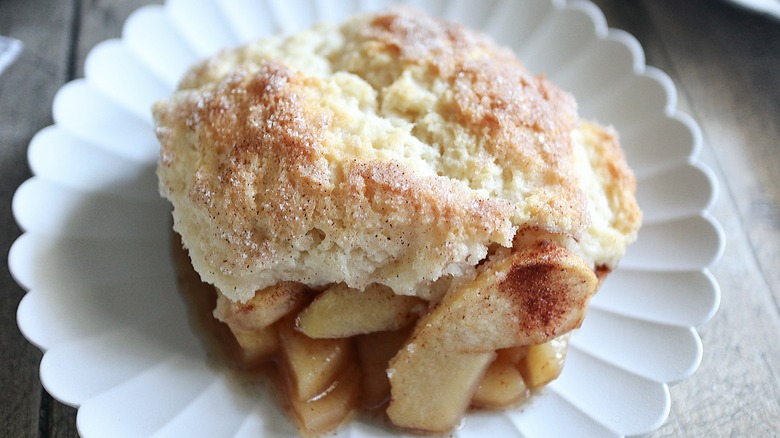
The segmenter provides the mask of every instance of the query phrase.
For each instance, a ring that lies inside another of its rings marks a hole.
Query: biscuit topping
[[[470,274],[493,246],[511,247],[517,228],[537,228],[570,245],[587,248],[589,261],[610,265],[615,257],[600,258],[600,247],[588,244],[602,233],[594,228],[589,198],[603,199],[605,195],[585,193],[575,150],[583,147],[573,134],[579,127],[574,100],[541,77],[533,77],[509,51],[462,27],[401,8],[375,16],[356,17],[339,27],[323,25],[289,38],[272,37],[219,55],[190,70],[176,94],[153,108],[162,146],[159,173],[162,193],[174,204],[174,228],[180,233],[198,272],[232,300],[246,301],[258,290],[287,280],[318,287],[339,282],[360,290],[373,283],[388,285],[398,294],[430,296],[437,281]]]

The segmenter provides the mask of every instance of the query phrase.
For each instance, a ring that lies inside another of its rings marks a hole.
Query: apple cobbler
[[[320,433],[336,426],[357,406],[382,411],[393,425],[418,432],[446,432],[454,427],[469,407],[497,409],[513,406],[559,375],[570,331],[581,325],[589,300],[635,238],[642,217],[635,200],[635,181],[612,130],[579,118],[574,98],[542,77],[530,74],[513,53],[478,33],[405,7],[354,17],[339,25],[318,25],[297,35],[270,37],[218,54],[189,70],[175,94],[153,106],[161,150],[158,171],[161,192],[173,205],[173,225],[199,278],[216,293],[213,316],[229,328],[245,368],[271,360],[277,364],[288,405],[303,433]]]

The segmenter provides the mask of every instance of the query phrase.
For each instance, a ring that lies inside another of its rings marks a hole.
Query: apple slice
[[[449,431],[460,421],[486,369],[495,357],[495,352],[464,352],[445,348],[433,341],[414,338],[390,361],[387,373],[391,387],[391,397],[387,412],[389,418],[397,426],[418,431],[440,433]]]
[[[241,365],[246,368],[250,368],[272,358],[279,350],[279,341],[276,328],[273,324],[259,329],[252,330],[230,329],[238,343],[239,349],[238,359]]]
[[[279,322],[279,335],[281,350],[281,367],[287,374],[297,398],[301,400],[308,400],[324,392],[332,385],[336,378],[353,360],[352,340],[348,338],[330,339],[313,339],[295,330],[293,314]]]
[[[460,284],[448,293],[434,310],[417,323],[418,331],[432,332],[423,338],[445,343],[446,348],[474,352],[483,352],[518,346],[542,344],[581,325],[589,300],[597,288],[598,280],[592,269],[579,257],[551,241],[543,240],[517,249],[506,257],[484,265],[474,280]]]
[[[389,399],[390,391],[390,385],[387,374],[389,362],[403,346],[411,333],[410,327],[401,330],[377,332],[357,337],[356,346],[362,374],[361,404],[368,409],[376,408],[382,405]]]
[[[493,363],[491,363],[481,380],[471,402],[472,406],[481,408],[496,409],[504,408],[526,399],[530,396],[530,392],[515,362],[506,360],[500,354]]]
[[[283,282],[276,285],[257,291],[251,299],[244,303],[231,301],[221,293],[218,294],[217,302],[213,317],[228,324],[232,329],[245,331],[264,328],[272,324],[307,302],[310,298],[310,293],[303,284],[294,282]]]
[[[545,385],[558,377],[562,371],[568,346],[569,334],[566,334],[542,344],[529,347],[527,355],[519,364],[519,370],[522,374],[526,382],[531,389],[535,389]]]
[[[397,295],[388,287],[377,284],[370,285],[363,291],[350,288],[342,283],[329,288],[315,298],[298,316],[297,327],[310,338],[333,338],[348,337],[373,332],[397,330],[410,324],[418,318],[421,313],[427,310],[427,303],[418,297]]]
[[[354,364],[344,370],[325,391],[309,399],[301,399],[294,393],[288,393],[291,409],[304,436],[319,436],[335,428],[352,412],[357,405],[360,389],[360,369]]]
[[[430,432],[443,432],[453,428],[465,410],[485,371],[496,355],[495,350],[543,343],[580,325],[590,298],[597,286],[597,276],[580,258],[550,240],[539,240],[526,243],[505,256],[485,263],[474,279],[455,285],[430,312],[419,320],[409,341],[390,362],[391,399],[387,412],[392,422],[398,426]]]

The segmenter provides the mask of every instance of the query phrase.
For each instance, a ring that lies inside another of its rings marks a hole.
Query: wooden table
[[[713,168],[720,183],[720,196],[712,211],[725,229],[728,247],[720,262],[711,269],[722,287],[722,303],[718,316],[699,330],[705,347],[702,366],[692,378],[672,388],[672,411],[667,422],[654,436],[778,436],[780,430],[780,226],[780,21],[713,0],[658,0],[654,1],[596,0],[606,15],[609,25],[632,33],[644,47],[648,64],[664,70],[678,86],[678,106],[699,121],[704,137],[703,160]],[[92,46],[105,39],[118,36],[127,14],[151,0],[3,0],[0,4],[0,34],[20,39],[26,44],[21,58],[0,77],[0,298],[0,436],[76,437],[75,410],[53,400],[42,388],[37,374],[41,353],[20,335],[14,315],[24,292],[12,279],[7,268],[7,250],[20,233],[12,218],[10,206],[14,189],[30,175],[25,156],[29,140],[38,130],[50,124],[53,93],[66,81],[82,76],[85,55]]]

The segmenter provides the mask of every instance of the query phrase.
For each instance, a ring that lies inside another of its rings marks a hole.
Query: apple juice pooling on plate
[[[441,433],[453,429],[469,407],[500,409],[512,407],[561,373],[569,332],[581,325],[590,298],[635,238],[642,218],[635,199],[635,178],[626,163],[614,131],[579,118],[574,98],[542,77],[530,74],[510,50],[498,46],[484,35],[405,7],[354,17],[339,25],[321,24],[293,36],[265,38],[213,56],[188,70],[175,93],[152,108],[161,149],[158,171],[161,192],[173,205],[173,226],[186,251],[184,261],[216,295],[213,317],[228,327],[245,368],[273,359],[280,372],[285,402],[303,435],[321,433],[337,426],[356,407],[381,411],[394,426],[413,431]]]

